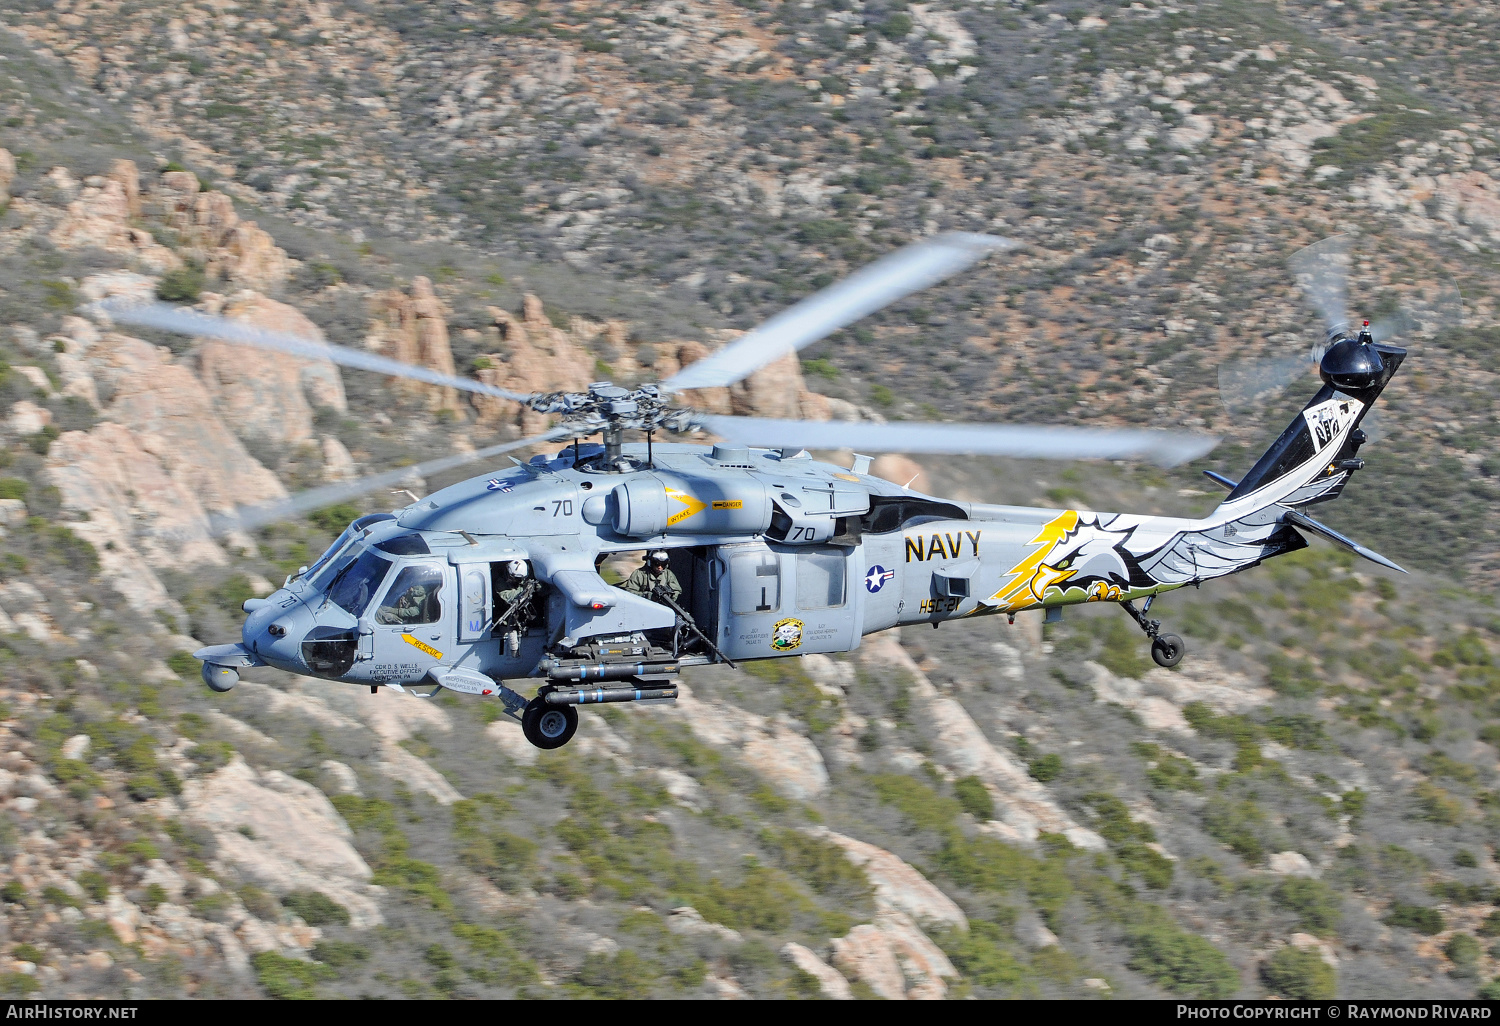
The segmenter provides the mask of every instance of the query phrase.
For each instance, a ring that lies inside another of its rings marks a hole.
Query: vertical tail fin
[[[1359,425],[1405,359],[1406,349],[1372,342],[1364,335],[1359,339],[1340,339],[1324,356],[1321,369],[1324,385],[1231,492],[1220,509],[1243,515],[1274,504],[1300,507],[1337,498],[1353,472],[1364,466],[1356,454],[1366,438]]]

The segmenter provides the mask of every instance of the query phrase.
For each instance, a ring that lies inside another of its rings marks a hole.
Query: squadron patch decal
[[[775,623],[772,634],[771,647],[776,650],[782,652],[791,651],[801,646],[803,636],[804,621],[794,618],[786,618]]]

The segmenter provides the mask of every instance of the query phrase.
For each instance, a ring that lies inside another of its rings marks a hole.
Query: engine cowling
[[[686,534],[763,533],[771,525],[772,505],[765,485],[752,478],[735,480],[722,485],[702,478],[680,479],[670,475],[641,474],[621,483],[611,494],[613,506],[613,527],[616,533],[629,537],[643,538],[666,534]]]

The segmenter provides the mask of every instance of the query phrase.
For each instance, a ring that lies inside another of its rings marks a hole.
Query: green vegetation
[[[1325,962],[1317,949],[1296,947],[1289,945],[1279,949],[1262,967],[1262,976],[1269,990],[1282,997],[1298,1000],[1326,1000],[1335,997],[1337,987],[1335,970]]]
[[[1441,933],[1446,927],[1444,918],[1438,909],[1395,901],[1382,921],[1389,925],[1410,929],[1429,936]]]
[[[1146,776],[1151,786],[1165,790],[1202,790],[1196,769],[1190,760],[1168,752],[1155,743],[1136,742],[1131,745],[1133,753],[1147,760]]]
[[[202,267],[189,263],[178,269],[166,272],[158,283],[156,291],[158,298],[166,302],[181,303],[196,302],[204,288],[205,278]]]
[[[1257,865],[1266,857],[1266,847],[1260,835],[1266,823],[1265,814],[1252,799],[1235,800],[1221,796],[1215,796],[1208,802],[1203,815],[1204,825],[1209,834],[1227,846],[1248,864]]]
[[[1297,915],[1300,928],[1306,932],[1325,937],[1334,937],[1342,917],[1342,903],[1339,895],[1324,882],[1310,878],[1290,877],[1281,882],[1274,890],[1272,896],[1276,903]]]
[[[292,892],[282,897],[282,904],[292,913],[299,916],[311,926],[323,926],[331,924],[348,925],[350,921],[350,915],[347,909],[319,891],[305,890]]]
[[[1460,932],[1453,935],[1443,949],[1452,964],[1451,974],[1456,977],[1472,977],[1477,975],[1477,968],[1482,952],[1480,944],[1471,934]]]
[[[1096,818],[1095,826],[1111,847],[1124,869],[1139,874],[1149,888],[1161,890],[1170,886],[1174,871],[1171,861],[1150,846],[1157,840],[1151,825],[1132,819],[1124,803],[1115,796],[1100,792],[1084,795],[1081,802],[1092,810]]]
[[[987,787],[977,776],[968,776],[954,782],[954,792],[963,810],[981,822],[994,819],[995,813],[994,801]]]
[[[1028,764],[1028,772],[1035,779],[1043,783],[1047,783],[1057,778],[1063,769],[1063,764],[1060,754],[1050,753],[1031,760]]]
[[[289,958],[274,951],[265,951],[252,956],[251,961],[259,983],[271,997],[282,1000],[311,1000],[318,997],[315,988],[316,984],[337,978],[337,971],[330,966],[317,962],[310,962]]]

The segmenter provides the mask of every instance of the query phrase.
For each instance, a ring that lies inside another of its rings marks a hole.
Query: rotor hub
[[[608,434],[637,429],[649,433],[662,430],[678,432],[694,429],[692,409],[673,406],[656,384],[644,384],[632,390],[606,382],[594,382],[586,392],[558,392],[533,396],[527,404],[536,412],[561,415],[561,425],[574,430],[580,436],[604,432],[608,446]]]

